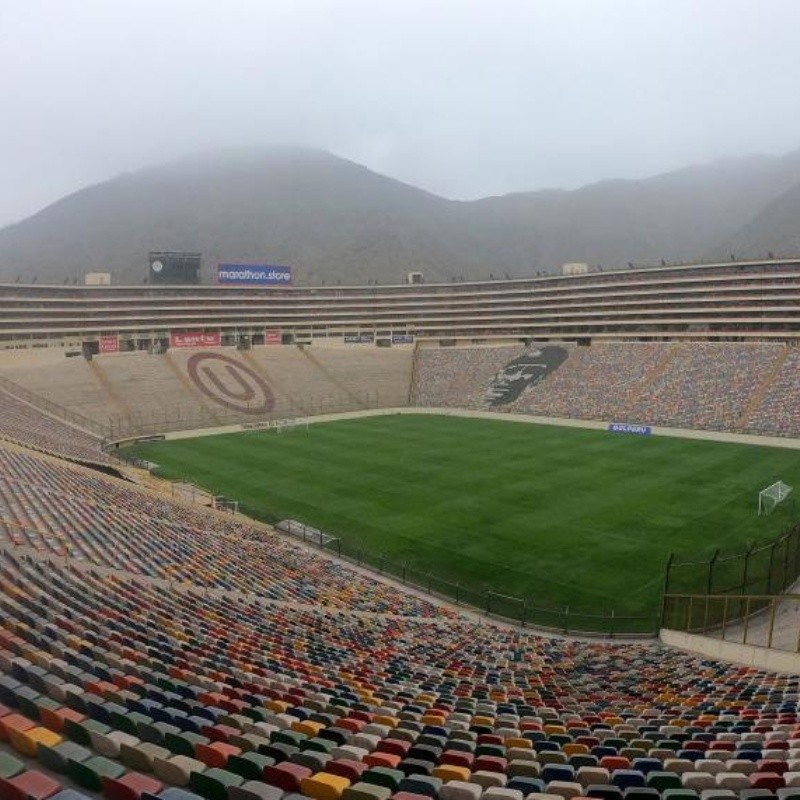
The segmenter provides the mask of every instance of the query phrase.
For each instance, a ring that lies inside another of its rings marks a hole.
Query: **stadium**
[[[279,285],[51,285],[16,283],[0,286],[0,606],[0,798],[73,800],[101,794],[109,800],[574,800],[789,800],[800,795],[798,703],[800,534],[792,490],[800,481],[800,259],[774,259],[595,271],[520,279],[385,286],[292,286],[282,272]]]

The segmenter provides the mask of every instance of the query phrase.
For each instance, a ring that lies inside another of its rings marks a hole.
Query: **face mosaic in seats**
[[[507,404],[518,398],[525,389],[538,383],[562,365],[568,356],[567,350],[557,346],[546,346],[540,349],[532,349],[507,364],[494,378],[486,392],[486,401],[493,407]]]

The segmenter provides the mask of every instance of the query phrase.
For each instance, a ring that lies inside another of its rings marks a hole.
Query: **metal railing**
[[[800,649],[800,594],[764,595],[757,594],[743,595],[667,594],[664,598],[664,604],[662,624],[664,628],[717,638],[728,642],[776,649],[798,653]]]
[[[548,607],[533,599],[505,594],[491,587],[478,587],[457,582],[405,562],[394,561],[382,553],[369,550],[360,545],[329,534],[331,538],[319,537],[317,529],[309,528],[305,534],[302,523],[295,523],[300,531],[292,534],[293,538],[302,540],[306,545],[333,555],[358,567],[365,568],[392,579],[407,587],[434,598],[463,606],[497,620],[557,633],[587,636],[649,638],[657,635],[659,618],[657,613],[647,614],[634,614],[612,609],[604,610],[569,607]],[[257,519],[260,513],[241,505],[241,512]]]
[[[62,421],[84,429],[93,433],[102,439],[106,436],[106,428],[95,421],[51,401],[0,375],[0,389]]]
[[[738,550],[726,552],[718,548],[706,559],[679,561],[672,555],[668,561],[665,574],[664,595],[749,595],[773,596],[792,586],[800,575],[800,524],[795,523],[777,537],[752,543]]]

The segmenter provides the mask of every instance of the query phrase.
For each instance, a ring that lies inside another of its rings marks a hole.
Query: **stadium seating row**
[[[69,565],[33,563],[6,552],[0,560],[0,739],[20,756],[35,757],[49,773],[62,774],[88,791],[102,791],[110,799],[160,793],[167,786],[185,787],[208,800],[279,797],[296,793],[315,800],[409,800],[408,794],[436,800],[507,800],[590,797],[614,800],[720,800],[724,798],[790,798],[800,794],[800,730],[797,718],[798,678],[716,663],[651,644],[608,644],[554,640],[459,619],[355,617],[349,612],[207,596],[191,586],[165,589],[142,577],[92,574]],[[21,796],[49,796],[60,784],[6,756],[0,766]]]
[[[308,552],[272,532],[233,517],[174,502],[162,496],[85,469],[0,446],[0,544],[28,548],[40,554],[67,557],[91,566],[105,567],[168,581],[249,593],[278,600],[334,606],[363,611],[404,615],[437,615],[445,613],[432,604],[366,578],[339,563]]]
[[[568,354],[566,361],[543,380],[528,387],[517,399],[493,409],[556,417],[622,421],[695,429],[723,430],[796,437],[800,435],[800,412],[794,399],[800,389],[800,353],[776,343],[629,343],[597,343],[587,348],[561,344]],[[496,373],[524,351],[519,348],[422,348],[418,354],[412,398],[415,405],[435,407],[489,408],[485,392]]]

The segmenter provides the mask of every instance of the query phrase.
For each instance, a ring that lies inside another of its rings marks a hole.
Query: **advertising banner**
[[[219,264],[217,268],[217,284],[229,285],[270,286],[291,284],[292,278],[291,268],[286,266],[264,265]]]
[[[651,435],[652,431],[651,426],[623,423],[610,423],[608,429],[610,432],[634,434],[639,435]]]
[[[264,336],[265,344],[270,345],[277,345],[281,344],[282,339],[280,330],[270,329],[265,329]]]
[[[170,332],[170,347],[177,348],[188,348],[217,347],[221,346],[221,334],[218,332],[212,333],[196,332],[184,333]]]
[[[359,343],[368,344],[374,343],[374,334],[370,333],[346,333],[344,336],[344,342],[352,344]]]
[[[101,336],[99,342],[99,351],[101,354],[108,353],[115,353],[119,352],[119,341],[117,336]]]

